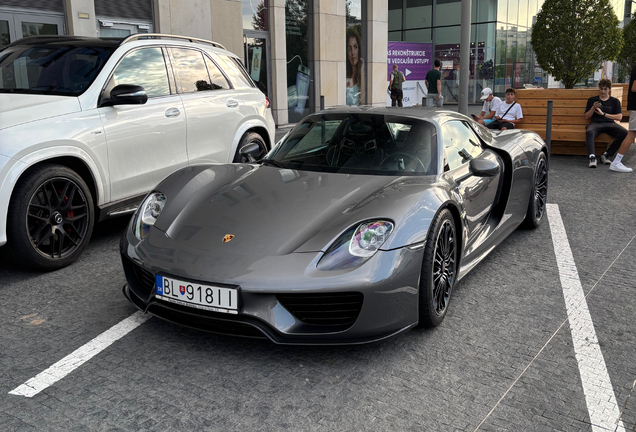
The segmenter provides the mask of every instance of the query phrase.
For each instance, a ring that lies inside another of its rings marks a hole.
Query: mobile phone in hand
[[[475,114],[471,114],[471,117],[476,120],[477,120],[477,116]]]

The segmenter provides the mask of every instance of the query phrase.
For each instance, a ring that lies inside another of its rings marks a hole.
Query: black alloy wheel
[[[246,157],[240,154],[240,150],[244,147],[251,144],[256,144],[260,147],[260,151],[258,155],[255,159],[256,161],[260,160],[264,158],[268,151],[267,145],[261,135],[255,132],[247,132],[241,139],[237,148],[236,153],[233,160],[233,163],[250,163],[250,160]]]
[[[92,197],[86,184],[79,175],[66,167],[57,165],[42,165],[24,175],[16,186],[10,206],[7,224],[7,246],[2,248],[5,255],[10,253],[13,261],[20,265],[41,270],[52,270],[66,266],[78,258],[90,239],[94,222]]]
[[[424,251],[424,256],[420,286],[420,325],[427,327],[437,326],[442,322],[447,312],[450,299],[457,275],[457,252],[458,245],[454,220],[451,213],[448,209],[444,209],[436,217],[429,232]]]
[[[523,225],[528,228],[537,228],[543,219],[546,209],[548,185],[548,174],[547,159],[544,153],[541,152],[537,161],[529,204],[528,207],[526,217],[524,220]]]

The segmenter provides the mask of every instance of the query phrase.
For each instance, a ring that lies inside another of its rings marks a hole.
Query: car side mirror
[[[475,158],[470,161],[470,170],[473,175],[480,177],[493,177],[500,173],[501,168],[499,164],[494,161],[488,159],[482,158]]]
[[[257,162],[257,159],[261,153],[261,147],[256,143],[252,143],[244,146],[239,150],[239,154],[243,157],[247,158],[250,163]]]
[[[109,106],[120,105],[143,104],[147,103],[148,97],[144,88],[141,86],[126,84],[120,84],[113,88],[110,93],[110,98],[104,101],[100,105],[100,107]]]

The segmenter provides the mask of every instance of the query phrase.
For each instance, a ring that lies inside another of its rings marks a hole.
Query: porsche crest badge
[[[223,239],[223,243],[226,243],[232,240],[235,236],[231,234],[226,234]]]

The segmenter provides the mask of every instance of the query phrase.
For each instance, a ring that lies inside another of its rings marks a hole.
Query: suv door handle
[[[228,100],[226,105],[231,108],[236,107],[239,105],[238,101],[234,100]]]
[[[180,110],[177,108],[170,108],[165,111],[165,116],[168,117],[176,117],[180,115]]]

